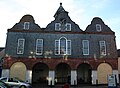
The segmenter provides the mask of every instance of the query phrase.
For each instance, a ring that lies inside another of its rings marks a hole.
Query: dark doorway
[[[43,63],[39,63],[35,64],[35,65],[32,70],[32,83],[35,84],[43,84],[47,85],[48,83],[47,79],[49,71],[49,69],[47,65]]]
[[[69,83],[70,85],[71,77],[71,69],[69,65],[65,63],[61,63],[57,65],[55,71],[55,75],[56,83],[59,84]]]
[[[77,78],[78,82],[77,80],[79,86],[79,84],[91,84],[92,82],[92,78],[91,77],[92,71],[91,73],[92,70],[90,65],[86,63],[82,63],[84,64],[80,64],[77,69]]]

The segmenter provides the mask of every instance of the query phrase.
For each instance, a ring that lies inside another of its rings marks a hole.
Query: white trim
[[[28,31],[30,24],[30,22],[24,22],[24,28],[22,29],[27,29]]]
[[[37,39],[36,42],[36,55],[42,55],[43,54],[43,39]],[[41,48],[41,53],[38,53],[37,50],[38,45],[38,41],[41,41],[42,43],[42,45],[40,46],[42,49]]]
[[[83,55],[89,55],[89,44],[89,40],[82,40],[83,50]],[[88,53],[85,53],[84,50],[86,49],[84,49],[86,46],[85,47],[85,42],[87,42],[87,50]]]
[[[18,39],[17,52],[17,54],[23,54],[24,52],[24,47],[25,39],[21,38],[19,39]],[[23,47],[21,52],[18,51],[19,48],[18,48],[20,44],[20,40],[24,41],[22,43],[22,47]]]

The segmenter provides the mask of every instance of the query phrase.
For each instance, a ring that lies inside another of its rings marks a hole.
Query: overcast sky
[[[50,22],[54,20],[54,17],[53,17],[55,13],[59,7],[60,6],[60,2],[62,2],[62,6],[63,6],[65,10],[69,12],[69,15],[72,20],[77,23],[82,30],[85,30],[86,28],[91,22],[94,17],[100,17],[104,22],[107,25],[115,32],[116,38],[117,48],[120,49],[120,0],[0,0],[0,47],[5,47],[7,29],[11,28],[16,24],[14,23],[18,23],[22,17],[23,16],[27,14],[29,14],[33,16],[35,20],[35,21],[40,27],[45,28]]]

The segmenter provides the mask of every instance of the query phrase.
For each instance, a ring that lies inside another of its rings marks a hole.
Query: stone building
[[[33,16],[32,16],[28,14],[23,16],[19,22],[14,25],[11,29],[8,29],[7,36],[5,51],[5,58],[3,68],[3,76],[12,77],[16,77],[34,84],[35,83],[46,83],[49,85],[53,85],[60,84],[68,82],[72,85],[78,85],[82,83],[89,84],[106,84],[107,82],[107,75],[110,74],[116,74],[118,80],[118,70],[116,42],[115,37],[115,33],[104,23],[102,19],[98,17],[94,17],[91,22],[86,28],[85,31],[81,30],[78,24],[71,20],[67,12],[63,7],[61,2],[60,5],[54,16],[55,19],[44,28],[42,28],[37,24],[36,24],[34,19]]]

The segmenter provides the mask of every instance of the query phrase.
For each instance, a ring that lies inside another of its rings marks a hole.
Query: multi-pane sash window
[[[99,33],[101,30],[101,25],[100,24],[96,24],[96,29]]]
[[[89,55],[89,41],[88,40],[84,40],[82,41],[83,47],[83,55]]]
[[[59,23],[55,23],[55,29],[56,31],[60,31],[61,29],[61,24]]]
[[[43,49],[43,39],[37,39],[36,42],[36,55],[42,55]]]
[[[71,31],[71,24],[70,23],[66,23],[65,27],[66,25],[66,31]]]
[[[69,23],[64,24],[56,23],[55,24],[55,30],[58,31],[71,31],[71,24]]]
[[[55,40],[55,54],[58,55],[62,55],[66,54],[67,55],[71,55],[71,41],[66,39],[67,38],[60,38],[59,40]]]
[[[24,29],[28,29],[27,30],[29,29],[30,22],[24,22]]]
[[[100,55],[106,56],[104,55],[106,55],[106,46],[105,41],[99,41],[100,47]]]
[[[58,55],[59,53],[59,40],[55,40],[55,54]]]
[[[17,54],[23,54],[24,52],[24,45],[25,39],[18,39],[18,43],[17,50]]]

